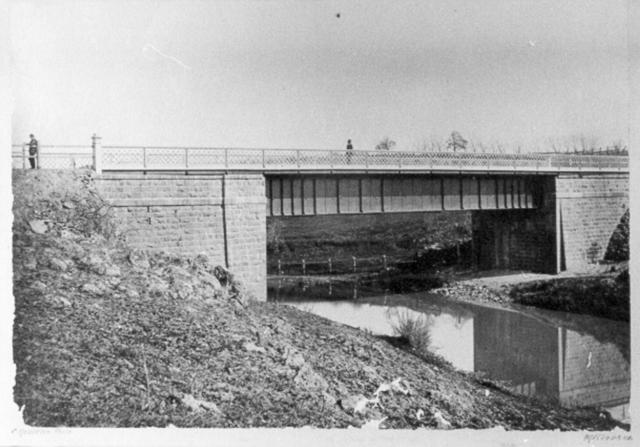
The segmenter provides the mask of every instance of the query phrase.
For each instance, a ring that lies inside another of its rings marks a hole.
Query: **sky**
[[[53,1],[10,2],[10,35],[13,95],[12,142],[21,143],[33,132],[42,144],[89,144],[92,133],[102,135],[104,144],[343,149],[349,137],[357,149],[371,149],[384,137],[392,138],[398,150],[414,150],[427,142],[444,140],[454,129],[471,141],[546,149],[550,140],[567,141],[583,137],[602,145],[629,138],[629,95],[626,0],[422,1],[170,1]]]

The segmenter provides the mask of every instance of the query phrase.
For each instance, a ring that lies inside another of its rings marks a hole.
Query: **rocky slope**
[[[554,405],[517,397],[481,379],[458,372],[441,362],[430,362],[365,333],[283,305],[245,301],[241,286],[224,268],[212,266],[204,255],[190,258],[131,250],[118,236],[107,206],[93,190],[90,172],[14,172],[13,182],[15,219],[13,245],[15,314],[14,331],[14,358],[17,368],[14,401],[23,408],[26,424],[41,426],[186,426],[209,427],[298,426],[339,427],[367,425],[381,427],[483,428],[499,425],[509,429],[610,429],[617,424],[606,414],[591,409],[565,410]]]

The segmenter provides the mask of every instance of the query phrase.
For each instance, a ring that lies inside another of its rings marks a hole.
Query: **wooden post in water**
[[[306,275],[306,265],[305,260],[306,259],[302,258],[302,272],[303,276]]]
[[[281,260],[279,258],[278,261],[278,275],[281,276],[282,274],[281,264]]]
[[[353,264],[353,273],[356,273],[357,268],[357,264],[356,257],[354,256],[352,256]]]
[[[332,261],[330,257],[328,260],[329,275],[330,274],[331,276],[332,272]]]
[[[383,263],[383,267],[385,271],[388,270],[387,263],[387,258],[386,254],[384,254],[382,255]]]

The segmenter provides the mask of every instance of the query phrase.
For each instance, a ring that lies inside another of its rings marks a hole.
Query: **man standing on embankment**
[[[35,138],[33,134],[30,134],[29,151],[29,159],[30,165],[32,169],[36,169],[37,164],[38,150],[38,142]]]

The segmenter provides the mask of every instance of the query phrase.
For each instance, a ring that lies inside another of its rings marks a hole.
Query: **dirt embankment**
[[[14,360],[17,366],[14,401],[24,408],[25,423],[40,426],[186,426],[208,427],[295,426],[340,427],[370,425],[385,427],[483,428],[499,425],[509,429],[610,429],[617,425],[609,416],[590,409],[568,410],[513,395],[475,377],[452,370],[446,365],[428,362],[368,334],[286,306],[247,301],[240,285],[223,269],[211,265],[205,256],[190,258],[132,250],[118,238],[109,216],[109,208],[93,191],[89,172],[14,172],[14,291],[16,307],[14,330]]]

